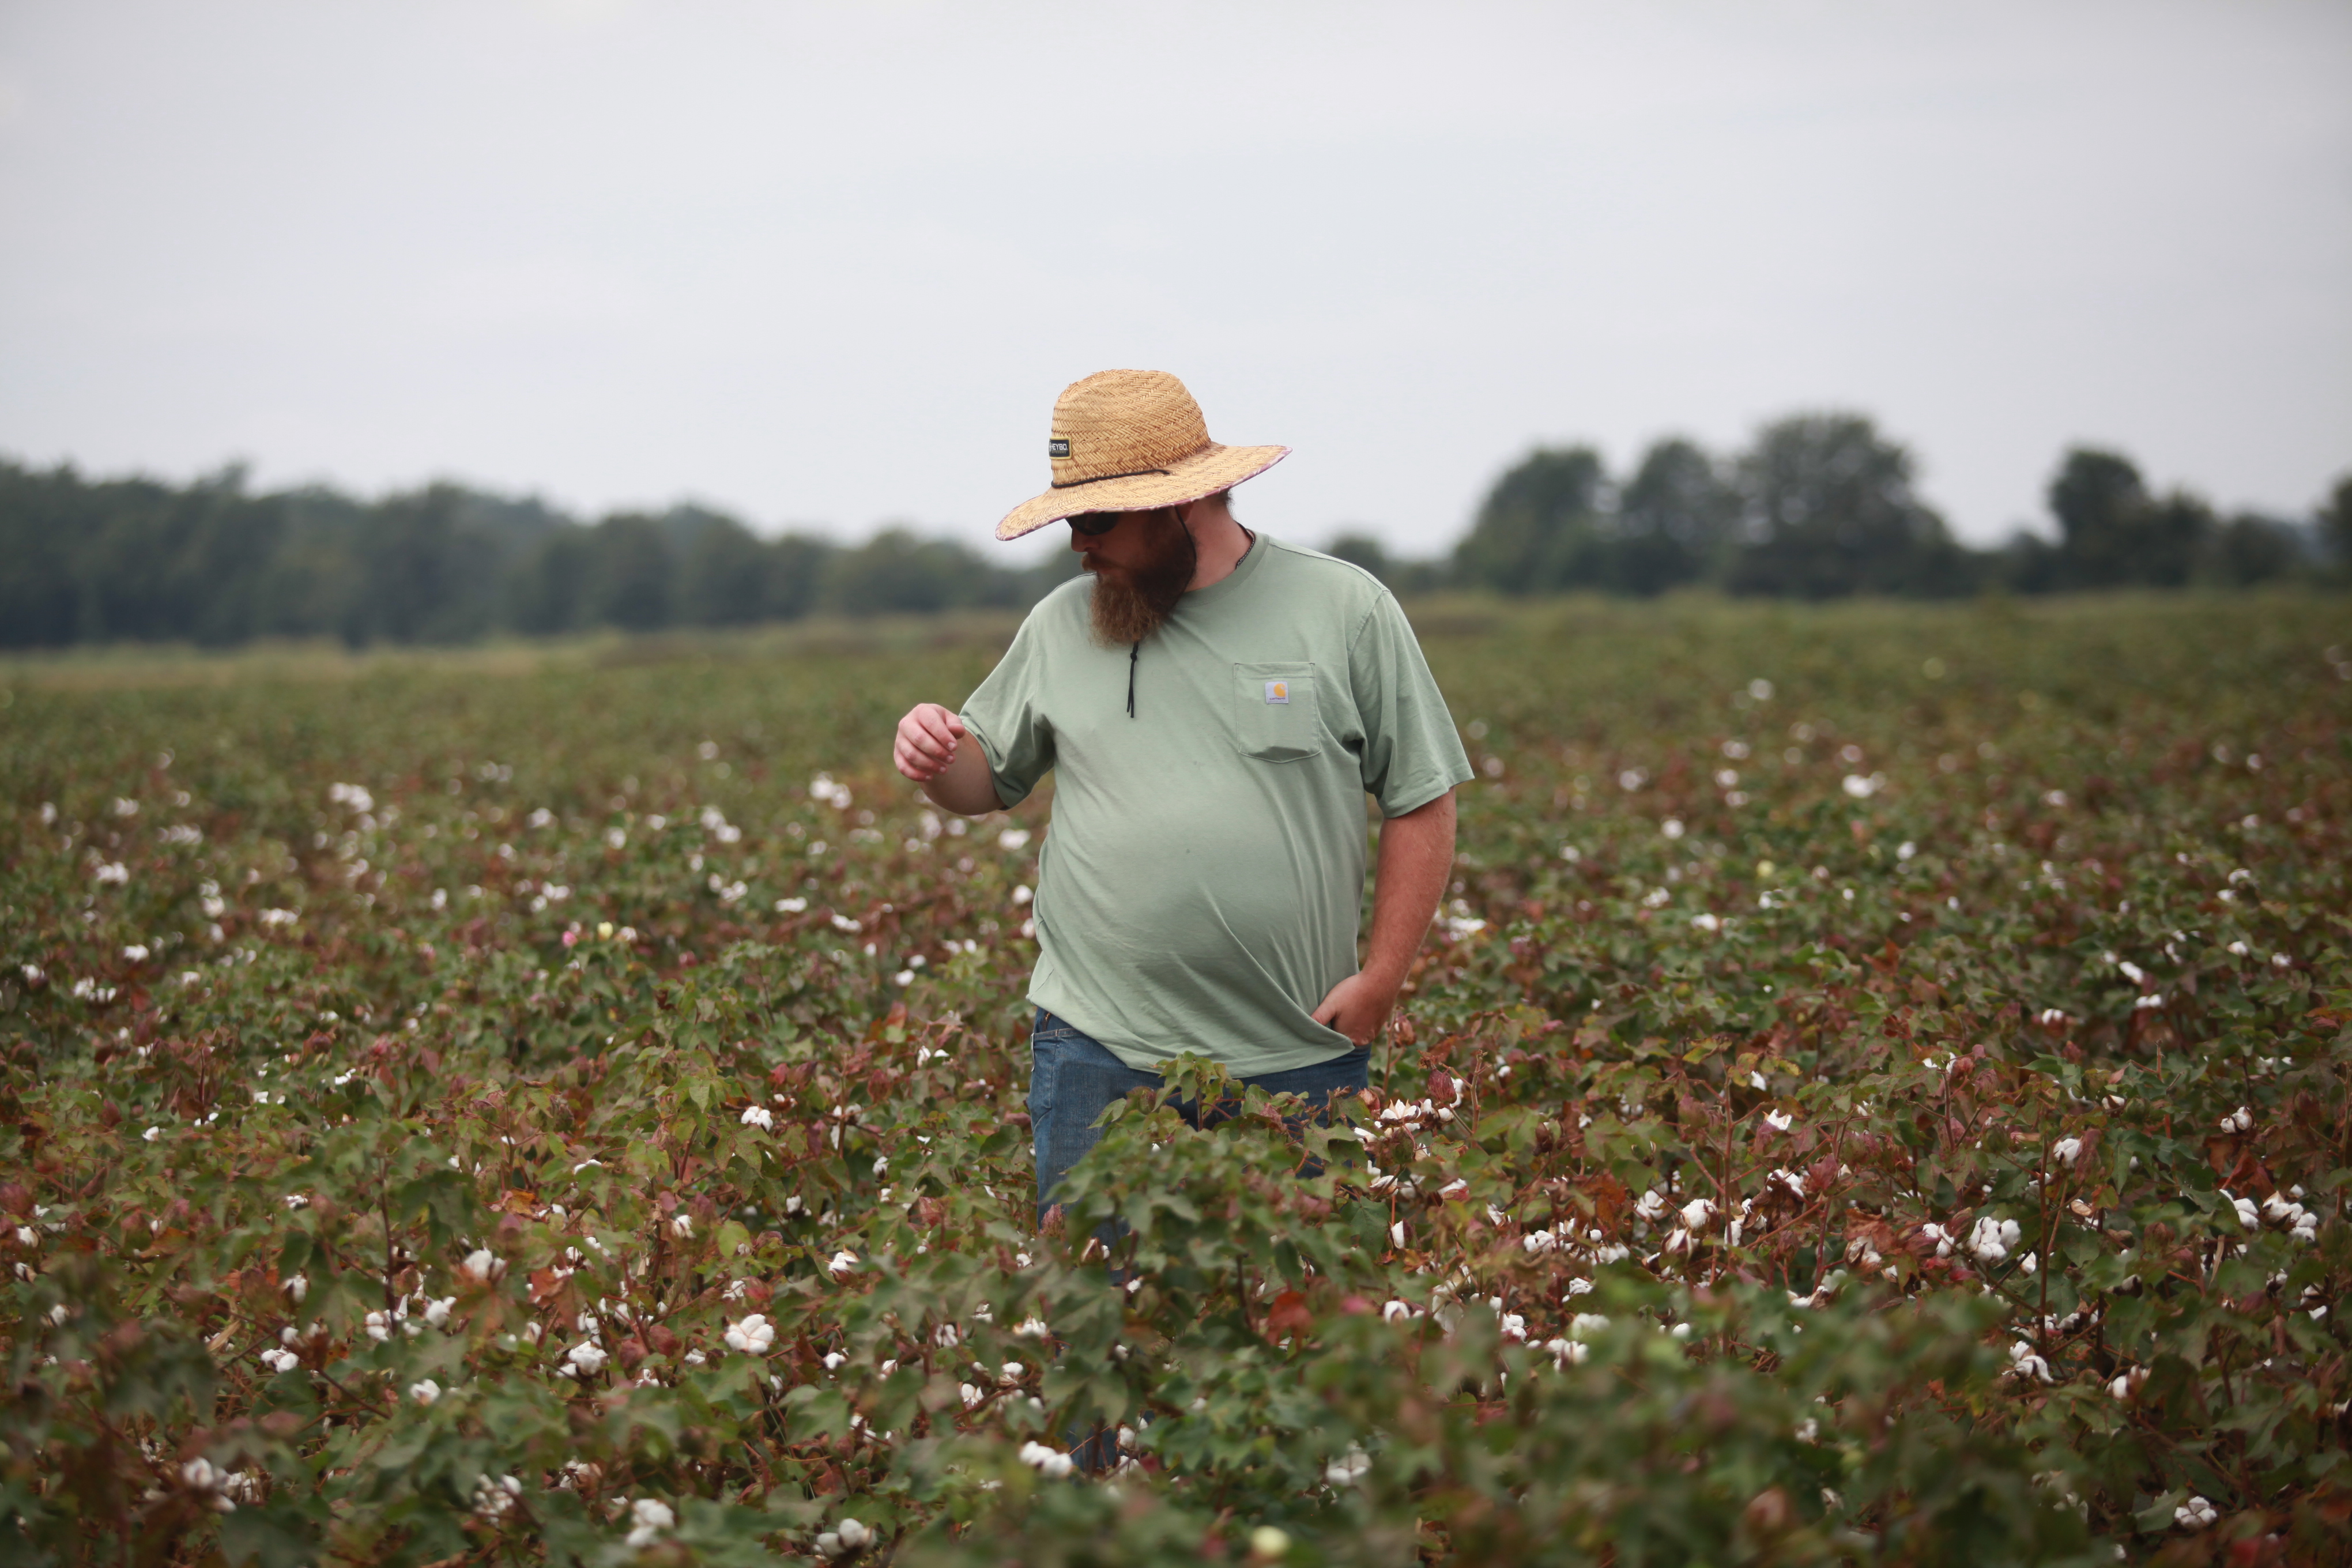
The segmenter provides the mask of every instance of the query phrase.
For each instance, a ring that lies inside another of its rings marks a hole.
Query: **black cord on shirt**
[[[1140,643],[1139,639],[1130,647],[1130,658],[1129,676],[1127,698],[1127,714],[1131,719],[1135,717],[1136,672],[1139,653]],[[1244,525],[1244,531],[1249,542],[1249,546],[1245,546],[1245,556],[1249,547],[1255,547],[1255,533]]]

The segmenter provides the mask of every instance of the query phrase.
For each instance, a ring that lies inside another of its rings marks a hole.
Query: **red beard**
[[[1100,565],[1091,554],[1085,559],[1082,568],[1097,577],[1090,601],[1094,636],[1106,646],[1129,646],[1144,640],[1166,622],[1189,587],[1198,563],[1192,538],[1171,509],[1147,513],[1141,521],[1147,552],[1144,562],[1132,568]]]

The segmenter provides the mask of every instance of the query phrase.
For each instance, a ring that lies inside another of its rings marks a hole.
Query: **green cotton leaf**
[[[752,1234],[741,1224],[731,1219],[723,1222],[717,1227],[714,1236],[718,1255],[721,1259],[731,1260],[737,1257],[740,1249],[749,1247]]]
[[[847,1435],[851,1410],[845,1394],[838,1390],[803,1384],[787,1391],[782,1402],[790,1427],[798,1440],[813,1437],[838,1437]]]
[[[222,1557],[232,1565],[256,1564],[257,1568],[305,1568],[320,1559],[320,1521],[294,1503],[274,1495],[266,1506],[242,1506],[219,1521],[219,1542]]]

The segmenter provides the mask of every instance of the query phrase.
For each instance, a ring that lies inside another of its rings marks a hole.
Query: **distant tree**
[[[356,645],[381,638],[400,642],[455,642],[478,637],[496,625],[501,608],[499,590],[507,564],[509,542],[487,526],[471,493],[453,484],[437,483],[419,491],[392,496],[370,509],[357,535],[359,590],[345,605],[344,637]]]
[[[803,533],[788,533],[769,543],[764,572],[763,611],[768,619],[793,620],[809,615],[818,608],[837,548],[829,542]]]
[[[2078,587],[2111,586],[2138,580],[2135,552],[2142,542],[2150,500],[2138,468],[2121,454],[2076,447],[2066,453],[2048,489],[2048,505],[2060,528],[2064,585]]]
[[[1714,574],[1736,535],[1739,498],[1705,451],[1687,440],[1670,437],[1651,447],[1620,497],[1612,533],[1609,578],[1619,591],[1647,596]]]
[[[69,467],[41,473],[13,463],[0,463],[0,647],[22,648],[61,646],[75,639],[80,610],[80,585],[75,568],[75,544],[90,521],[78,477]]]
[[[2306,568],[2306,552],[2294,524],[2246,512],[2216,526],[2207,535],[2196,574],[2199,580],[2217,586],[2243,587],[2292,577]]]
[[[1483,503],[1470,531],[1456,549],[1453,572],[1460,583],[1516,595],[1601,585],[1601,511],[1608,486],[1601,457],[1590,447],[1538,448],[1500,478]]]
[[[2195,498],[2178,493],[2160,500],[2151,497],[2137,467],[2121,454],[2076,447],[2066,453],[2048,489],[2049,508],[2060,525],[2063,584],[2077,589],[2128,585],[2180,586],[2189,583],[2216,524],[2210,510]]]
[[[1376,538],[1360,531],[1346,531],[1336,537],[1326,548],[1326,553],[1361,568],[1385,583],[1391,575],[1392,564],[1382,543]]]
[[[891,612],[925,613],[971,602],[967,580],[979,564],[962,546],[920,539],[903,528],[886,530],[864,544],[837,552],[830,563],[825,596],[827,606],[855,616]]]
[[[1423,596],[1439,592],[1449,585],[1449,574],[1446,563],[1441,560],[1408,560],[1392,562],[1387,585],[1394,595],[1401,599]]]
[[[570,631],[584,625],[588,617],[588,593],[594,555],[585,531],[575,526],[550,536],[514,575],[510,583],[511,622],[518,630],[530,634],[551,635]]]
[[[1728,585],[1737,593],[1823,598],[1860,593],[1932,595],[1966,592],[1973,581],[1967,554],[1952,541],[1940,517],[1913,491],[1913,461],[1905,447],[1881,437],[1869,418],[1853,414],[1792,416],[1765,427],[1737,467],[1748,539],[1732,569]]]
[[[2336,481],[2329,496],[2318,510],[2315,520],[2322,546],[2336,572],[2348,581],[2352,581],[2352,473],[2347,473]]]
[[[668,538],[657,519],[638,513],[620,513],[604,519],[590,532],[590,563],[586,598],[591,621],[633,631],[655,630],[669,625],[672,619],[675,565]]]
[[[2020,528],[2000,551],[1990,573],[1991,579],[2012,592],[2023,594],[2053,593],[2064,585],[2064,563],[2058,546],[2042,536]]]
[[[768,576],[773,555],[746,527],[730,518],[718,517],[688,537],[680,582],[680,619],[688,624],[711,626],[750,624],[764,618],[768,612]]]

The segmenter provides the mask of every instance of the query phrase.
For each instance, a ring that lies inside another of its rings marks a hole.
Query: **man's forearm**
[[[1380,836],[1371,935],[1363,972],[1392,989],[1402,984],[1432,922],[1452,868],[1456,832],[1456,805],[1452,790],[1413,811],[1383,821]]]
[[[920,785],[928,798],[944,809],[961,816],[979,816],[1002,809],[983,749],[974,738],[968,738],[958,748],[955,756],[935,777]]]

